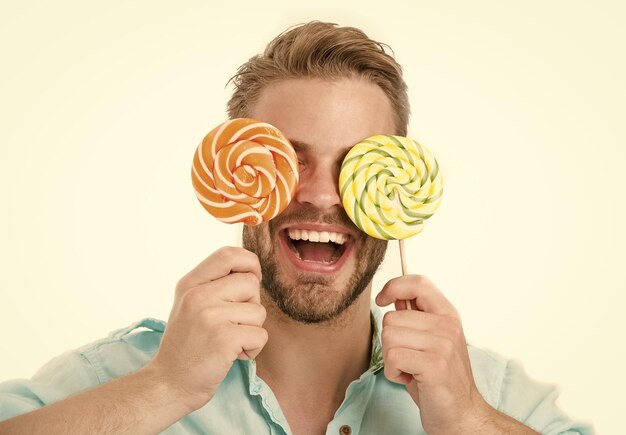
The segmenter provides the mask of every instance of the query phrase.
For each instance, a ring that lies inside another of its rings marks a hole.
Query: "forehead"
[[[262,91],[258,101],[251,112],[251,117],[270,123],[279,129],[291,140],[308,145],[309,150],[313,149],[317,152],[333,154],[343,153],[364,138],[377,134],[395,134],[393,116],[389,100],[380,87],[369,81],[357,78],[346,78],[334,80],[300,78],[279,81],[266,86]]]

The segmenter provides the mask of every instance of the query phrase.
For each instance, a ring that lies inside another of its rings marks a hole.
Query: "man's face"
[[[395,134],[390,101],[379,87],[368,81],[357,79],[343,79],[332,81],[317,79],[290,79],[268,85],[263,91],[250,116],[277,126],[293,144],[299,159],[300,179],[294,199],[283,213],[268,223],[244,228],[243,246],[259,256],[262,267],[264,299],[270,298],[286,316],[304,323],[317,323],[335,318],[354,302],[369,285],[373,276],[384,257],[387,242],[370,237],[361,231],[352,223],[343,209],[338,190],[338,181],[341,163],[351,147],[363,139],[376,134]]]

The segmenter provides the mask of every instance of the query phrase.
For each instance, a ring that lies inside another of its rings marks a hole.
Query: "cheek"
[[[381,262],[385,255],[388,243],[388,241],[375,238],[369,236],[363,241],[358,257],[358,262],[362,264],[379,263]]]
[[[244,226],[242,237],[242,244],[244,248],[249,250],[259,255],[261,254],[260,250],[265,250],[268,243],[269,238],[268,234],[269,232],[267,223],[263,223],[259,225],[254,227]]]

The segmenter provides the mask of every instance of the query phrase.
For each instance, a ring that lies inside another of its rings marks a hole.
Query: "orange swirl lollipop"
[[[278,129],[268,123],[248,118],[236,118],[228,121],[218,126],[206,135],[195,152],[192,168],[192,183],[197,197],[204,208],[219,220],[228,223],[241,222],[253,226],[272,219],[285,209],[293,197],[299,177],[297,156],[291,144]]]

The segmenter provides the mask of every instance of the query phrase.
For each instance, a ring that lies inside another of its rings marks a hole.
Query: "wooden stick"
[[[404,241],[403,239],[399,239],[399,244],[400,254],[402,273],[403,276],[407,275],[407,269],[405,257],[404,252]],[[406,308],[407,310],[411,310],[411,304],[409,300],[405,301]]]

